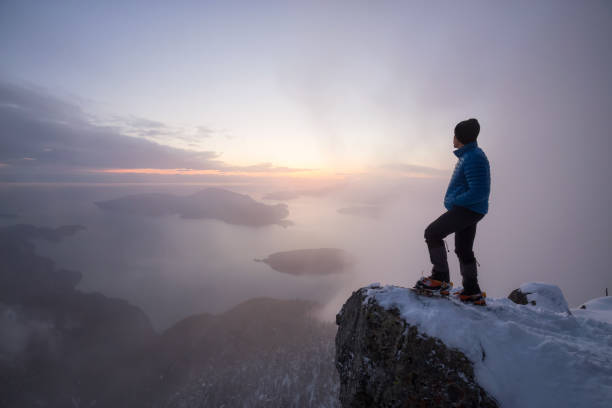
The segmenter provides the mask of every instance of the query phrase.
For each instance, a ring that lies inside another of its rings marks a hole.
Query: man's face
[[[453,144],[455,148],[459,148],[463,146],[463,144],[458,140],[456,136],[455,137],[454,135]]]

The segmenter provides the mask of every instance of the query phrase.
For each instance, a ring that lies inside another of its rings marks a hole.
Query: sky
[[[505,150],[516,155],[524,143],[533,143],[538,153],[555,151],[553,144],[570,144],[579,129],[582,140],[590,140],[594,153],[609,145],[602,133],[610,110],[611,88],[609,77],[612,60],[608,45],[612,7],[606,2],[460,2],[343,1],[333,2],[241,2],[61,1],[55,2],[3,1],[0,7],[0,75],[12,85],[37,88],[91,116],[90,123],[117,127],[124,134],[141,137],[169,146],[212,153],[225,163],[244,167],[268,162],[274,166],[357,173],[393,162],[442,169],[452,169],[452,133],[455,123],[473,116],[481,120],[481,143],[500,154]],[[563,156],[570,147],[560,149]]]
[[[606,256],[611,246],[610,235],[612,123],[612,5],[606,1],[464,1],[174,1],[5,1],[0,2],[0,184],[87,184],[137,183],[255,185],[263,193],[289,187],[303,191],[324,191],[350,183],[352,198],[364,202],[391,199],[400,187],[410,192],[406,208],[397,211],[382,232],[399,239],[403,211],[419,218],[414,238],[422,249],[422,228],[443,211],[442,199],[457,159],[453,154],[453,128],[458,122],[474,116],[482,126],[477,142],[490,159],[492,180],[489,212],[479,237],[489,251],[487,257],[504,263],[503,272],[563,267],[566,287],[584,278],[612,285]],[[422,179],[431,181],[426,190],[420,189]]]

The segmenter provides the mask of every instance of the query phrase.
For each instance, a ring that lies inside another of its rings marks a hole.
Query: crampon
[[[423,277],[410,289],[419,294],[434,297],[434,296],[443,297],[449,296],[453,283],[449,282],[432,279],[431,277]]]
[[[482,292],[470,295],[465,295],[462,291],[455,294],[458,298],[461,301],[465,303],[471,303],[475,305],[483,306],[487,305],[485,300],[486,296],[486,292]]]

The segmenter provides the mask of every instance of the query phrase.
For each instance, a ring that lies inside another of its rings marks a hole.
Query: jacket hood
[[[465,152],[475,148],[478,147],[477,141],[474,141],[467,144],[466,144],[460,148],[453,151],[453,152],[457,157],[461,157]]]

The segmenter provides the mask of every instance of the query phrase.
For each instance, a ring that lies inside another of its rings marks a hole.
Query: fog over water
[[[288,201],[290,226],[269,225],[262,227],[235,225],[212,219],[183,219],[176,216],[152,217],[103,211],[92,203],[142,192],[163,192],[185,195],[204,189],[206,185],[44,186],[13,186],[0,189],[2,214],[17,214],[17,218],[2,218],[2,224],[25,223],[53,227],[66,224],[83,224],[87,229],[57,243],[37,242],[38,252],[55,260],[59,267],[81,271],[84,277],[78,288],[125,299],[142,308],[149,315],[156,329],[164,329],[186,316],[201,312],[220,313],[247,299],[263,296],[285,299],[310,299],[325,305],[322,318],[330,321],[352,290],[373,282],[409,286],[423,273],[428,273],[431,267],[423,236],[425,227],[443,212],[442,200],[446,179],[412,179],[395,185],[359,180],[318,197],[302,196]],[[489,213],[478,225],[474,249],[480,264],[480,282],[490,297],[505,296],[524,281],[542,281],[559,284],[572,307],[602,294],[604,285],[576,285],[580,275],[611,285],[604,252],[587,251],[591,231],[576,217],[554,218],[550,211],[525,223],[526,212],[509,211],[503,216],[495,215],[512,207],[494,202]],[[325,276],[292,276],[275,271],[266,264],[253,261],[276,252],[319,247],[340,248],[355,256],[356,262],[346,273]],[[382,215],[377,219],[337,213],[337,209],[354,205],[379,205]],[[270,191],[259,186],[228,186],[228,190],[249,195],[257,201],[273,205],[279,202],[260,198]],[[447,239],[452,280],[460,286],[460,277],[451,234]],[[565,231],[572,231],[572,245],[567,244]],[[602,272],[592,269],[592,265],[602,265]]]

